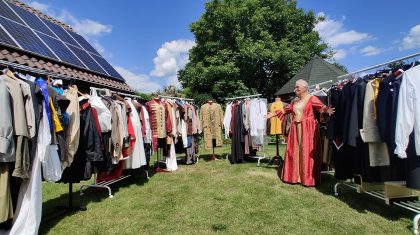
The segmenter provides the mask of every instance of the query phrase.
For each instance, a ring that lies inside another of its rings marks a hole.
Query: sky
[[[72,26],[76,31],[87,39],[118,71],[132,88],[141,92],[149,93],[169,85],[181,86],[176,77],[177,71],[183,68],[188,61],[188,50],[195,45],[194,36],[189,29],[190,24],[198,20],[205,10],[205,0],[157,0],[149,1],[127,0],[121,1],[87,0],[23,0],[29,5]],[[298,0],[298,6],[306,11],[312,11],[318,16],[324,16],[325,20],[314,27],[321,37],[336,52],[333,59],[346,67],[350,71],[358,70],[415,53],[420,51],[420,20],[419,15],[420,1],[414,0],[396,1],[392,0]]]

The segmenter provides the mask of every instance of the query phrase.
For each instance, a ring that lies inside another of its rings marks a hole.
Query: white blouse
[[[403,75],[399,93],[398,102],[396,130],[395,136],[396,146],[395,153],[401,158],[407,158],[406,149],[408,145],[409,140],[409,136],[414,129],[415,141],[415,146],[417,155],[420,155],[420,66],[416,66],[404,72]]]

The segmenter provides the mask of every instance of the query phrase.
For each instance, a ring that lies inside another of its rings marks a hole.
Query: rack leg
[[[413,222],[413,232],[415,235],[419,235],[419,226],[420,218],[420,214],[418,214],[414,217]]]
[[[104,188],[108,190],[109,198],[113,198],[112,192],[110,187],[105,185],[82,185],[80,188],[80,194],[82,197],[83,193],[83,189],[86,188],[90,187],[97,188]]]
[[[69,210],[72,210],[73,208],[73,194],[72,196],[73,192],[73,183],[69,183]]]
[[[214,146],[213,144],[212,151],[212,155],[209,160],[214,161],[212,160],[216,160]]]
[[[340,184],[341,183],[336,183],[334,186],[334,195],[337,196],[338,196],[338,187]]]

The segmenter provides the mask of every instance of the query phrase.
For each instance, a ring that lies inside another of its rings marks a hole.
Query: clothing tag
[[[35,82],[36,78],[35,77],[30,75],[26,75],[27,80],[32,81],[30,82]]]

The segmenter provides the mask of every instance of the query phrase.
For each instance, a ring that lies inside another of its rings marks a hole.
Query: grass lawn
[[[282,184],[277,175],[277,170],[266,166],[257,167],[255,162],[236,165],[232,165],[224,160],[208,161],[202,160],[211,152],[201,149],[200,154],[202,158],[196,165],[180,165],[177,172],[156,174],[147,181],[142,176],[132,177],[111,186],[115,198],[109,199],[105,190],[88,189],[83,197],[79,196],[78,185],[74,186],[74,201],[76,205],[81,204],[86,205],[87,210],[61,216],[50,217],[48,221],[43,221],[40,228],[40,234],[198,234],[222,233],[227,234],[403,234],[410,234],[412,214],[401,209],[387,206],[381,201],[362,194],[358,194],[353,190],[342,187],[338,198],[333,195],[333,186],[336,182],[332,176],[324,175],[322,186],[315,188],[308,188],[297,185]],[[43,183],[43,209],[46,214],[57,210],[57,205],[66,205],[68,186],[63,184]],[[230,145],[217,149],[216,153],[223,157],[230,152]],[[265,151],[271,157],[274,153],[274,146],[268,146]],[[283,147],[279,153],[284,153]]]

